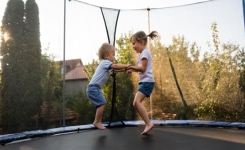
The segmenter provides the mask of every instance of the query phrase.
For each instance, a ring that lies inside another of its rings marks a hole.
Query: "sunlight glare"
[[[10,39],[10,37],[8,33],[6,31],[3,35],[3,38],[5,42]]]

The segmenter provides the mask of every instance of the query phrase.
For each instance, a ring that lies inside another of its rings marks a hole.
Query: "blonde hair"
[[[149,38],[153,39],[158,36],[158,32],[157,31],[153,31],[148,35],[146,35],[144,31],[139,31],[137,32],[131,36],[130,41],[131,42],[132,42],[132,38],[133,38],[138,42],[144,41],[145,43],[146,46],[148,39],[147,41],[147,37],[151,37]]]
[[[114,50],[114,46],[110,45],[112,44],[107,43],[103,43],[99,49],[98,54],[100,60],[105,59],[107,53],[108,54],[109,53],[113,50]]]

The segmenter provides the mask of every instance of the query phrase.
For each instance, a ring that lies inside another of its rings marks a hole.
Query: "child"
[[[87,87],[86,92],[87,95],[89,99],[93,104],[96,108],[96,112],[95,117],[93,124],[96,128],[103,130],[107,128],[102,124],[102,118],[104,110],[106,105],[106,101],[102,92],[101,89],[107,81],[109,78],[112,70],[113,68],[116,72],[125,71],[126,69],[129,65],[119,64],[112,64],[115,59],[115,47],[107,43],[103,43],[98,52],[100,62],[92,78]]]
[[[130,73],[133,71],[138,72],[140,77],[140,80],[138,84],[138,89],[133,102],[133,106],[134,106],[145,123],[145,126],[146,124],[144,131],[140,134],[144,135],[148,133],[153,127],[154,126],[151,122],[148,116],[146,109],[143,105],[142,102],[145,97],[150,97],[151,94],[154,87],[154,83],[155,81],[152,72],[152,59],[150,51],[146,48],[147,42],[147,38],[148,36],[152,39],[158,36],[158,33],[155,31],[153,31],[148,35],[146,35],[144,31],[140,31],[138,32],[137,32],[131,36],[130,41],[132,44],[135,51],[140,54],[138,57],[137,66],[130,66],[127,68],[127,72]]]

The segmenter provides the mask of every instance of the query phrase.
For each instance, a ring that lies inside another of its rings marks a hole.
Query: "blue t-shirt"
[[[103,60],[103,58],[97,67],[95,72],[89,84],[95,84],[100,86],[101,89],[105,84],[109,78],[110,76],[110,74],[112,70],[110,67],[110,66],[114,63],[108,60]]]

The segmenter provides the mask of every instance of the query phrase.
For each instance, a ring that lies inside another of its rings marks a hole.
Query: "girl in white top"
[[[138,85],[138,89],[133,102],[133,106],[134,106],[145,123],[145,125],[146,125],[144,130],[141,134],[143,135],[148,133],[153,127],[154,126],[151,122],[148,116],[146,109],[142,103],[145,97],[150,97],[151,94],[154,87],[154,81],[155,83],[154,77],[152,73],[152,59],[150,51],[146,48],[147,42],[147,38],[148,36],[152,39],[158,36],[158,33],[155,31],[153,31],[148,35],[146,35],[144,31],[139,31],[132,35],[131,39],[130,37],[130,42],[131,42],[135,51],[140,54],[138,58],[137,66],[130,66],[127,68],[127,72],[130,73],[133,71],[138,72],[140,77],[140,80]]]

